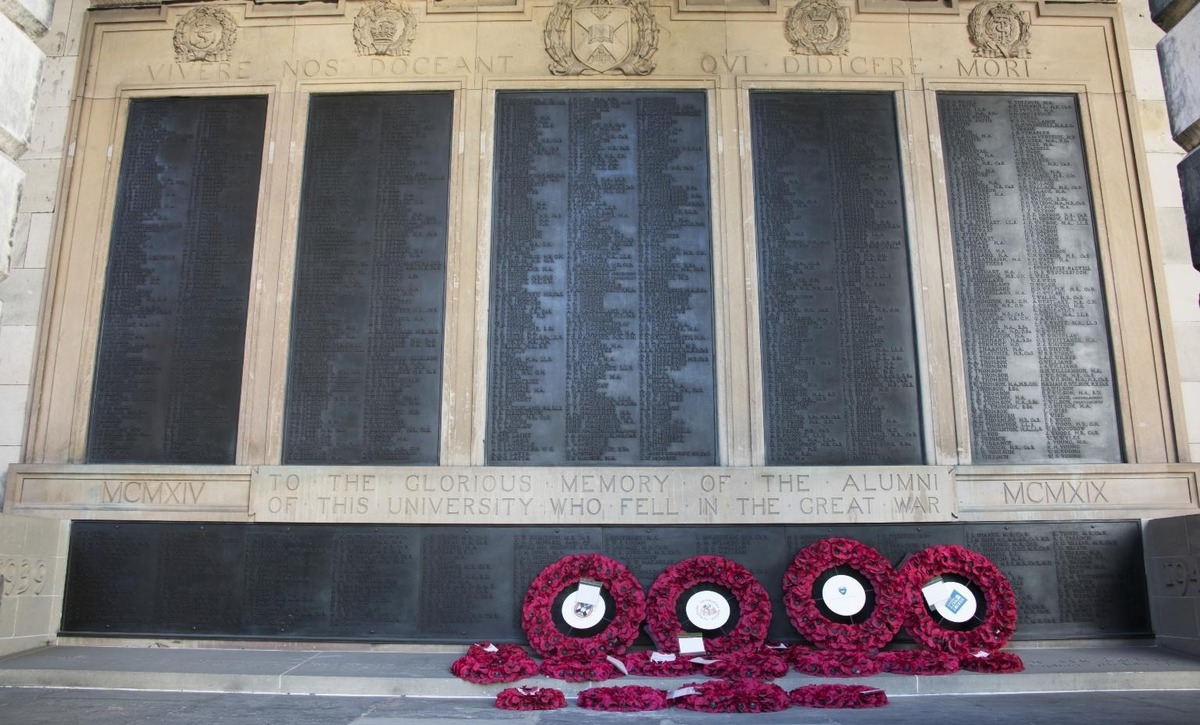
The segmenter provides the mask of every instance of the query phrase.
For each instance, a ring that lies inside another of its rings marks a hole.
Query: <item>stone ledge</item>
[[[91,687],[148,690],[159,689],[208,692],[229,691],[298,694],[489,698],[508,685],[474,685],[449,675],[449,664],[466,649],[454,646],[439,653],[349,652],[274,650],[176,649],[172,643],[163,648],[49,647],[0,661],[0,675],[7,685],[50,687]],[[1194,690],[1200,674],[1200,662],[1157,647],[1106,644],[1102,646],[1070,648],[1013,647],[1026,663],[1026,671],[1018,674],[996,675],[965,673],[934,677],[879,674],[865,680],[886,690],[889,697],[1028,692],[1087,692],[1121,690]],[[582,690],[601,683],[568,683],[543,677],[524,679],[521,684],[557,687],[571,700]],[[640,684],[670,690],[689,680],[678,678],[623,677],[619,684]],[[793,672],[776,682],[785,689],[840,680],[803,676]]]
[[[316,523],[472,524],[510,521],[531,524],[613,525],[720,524],[916,523],[942,521],[1151,518],[1198,512],[1197,478],[1200,466],[1194,464],[1034,466],[988,466],[624,468],[263,466],[18,465],[10,467],[5,509],[10,512],[51,518]]]

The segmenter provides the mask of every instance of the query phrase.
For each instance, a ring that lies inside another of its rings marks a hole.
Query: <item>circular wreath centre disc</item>
[[[718,592],[710,589],[703,589],[689,596],[685,603],[685,612],[690,623],[703,630],[708,631],[719,629],[729,621],[732,615],[732,611],[729,601]]]
[[[568,594],[561,605],[561,615],[564,621],[572,628],[582,630],[588,630],[600,623],[603,620],[607,607],[604,597],[597,597],[593,604],[581,602],[577,591]]]
[[[857,615],[863,610],[867,602],[867,593],[861,582],[853,577],[838,573],[826,581],[822,587],[821,597],[825,605],[835,614],[846,617]]]
[[[955,581],[944,581],[925,587],[923,593],[930,602],[932,606],[943,619],[956,624],[963,624],[972,620],[978,609],[978,601],[974,592],[963,583]]]

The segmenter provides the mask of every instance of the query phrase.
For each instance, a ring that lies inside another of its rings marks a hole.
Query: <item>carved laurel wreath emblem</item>
[[[362,8],[355,19],[353,33],[357,49],[358,55],[397,56],[405,56],[409,54],[412,42],[415,36],[416,16],[405,3],[380,0]]]
[[[190,11],[177,22],[173,38],[174,46],[178,62],[200,62],[227,61],[237,37],[237,28],[233,17],[229,12],[221,8],[199,7]]]
[[[793,54],[814,55],[847,55],[850,38],[849,12],[834,0],[801,0],[789,10],[785,22],[785,35],[791,45]]]
[[[658,27],[649,7],[648,0],[556,0],[544,30],[545,49],[551,58],[550,72],[557,75],[583,75],[613,73],[632,75],[648,75],[656,65],[649,59],[657,49]]]
[[[1018,11],[1012,2],[990,1],[980,3],[970,13],[967,24],[970,40],[976,47],[973,53],[977,56],[991,58],[1022,58],[1029,57],[1028,47],[1031,23],[1028,13]]]

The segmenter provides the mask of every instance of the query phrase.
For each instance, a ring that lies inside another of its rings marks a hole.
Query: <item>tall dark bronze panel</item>
[[[131,100],[117,193],[97,357],[88,442],[89,463],[120,462],[224,464],[234,463],[240,398],[248,294],[267,103],[264,97]]]
[[[283,458],[286,463],[432,464],[438,463],[449,172],[453,101],[450,92],[316,96],[311,99],[300,218]]]
[[[716,463],[712,279],[705,98],[702,92],[500,93],[497,99],[487,456],[490,463],[546,465],[584,464],[703,465]]]
[[[761,93],[751,95],[766,444],[768,465],[807,464],[812,465],[920,463],[923,459],[911,281],[894,101],[891,94]]]
[[[1110,349],[1092,205],[1077,105],[1074,96],[942,93],[938,98],[956,264],[974,463],[1115,462],[1122,458]]]

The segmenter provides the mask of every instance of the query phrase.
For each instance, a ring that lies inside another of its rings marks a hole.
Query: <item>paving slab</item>
[[[497,710],[485,700],[399,697],[388,698],[96,690],[74,690],[0,687],[0,712],[6,725],[59,725],[70,722],[91,725],[259,725],[270,722],[291,725],[421,725],[435,721],[441,725],[475,725],[484,721],[513,725],[727,725],[749,723],[768,725],[925,725],[932,723],[986,723],[990,725],[1061,725],[1065,722],[1085,722],[1089,725],[1195,725],[1200,705],[1200,691],[1120,693],[1043,693],[1019,695],[896,697],[884,708],[865,710],[819,710],[794,708],[778,713],[747,715],[698,713],[676,710],[641,713],[596,713],[571,705],[562,710],[540,713],[516,713]]]
[[[324,695],[333,696],[448,698],[491,700],[507,685],[475,685],[451,676],[449,666],[465,650],[400,652],[380,651],[279,650],[184,647],[50,646],[0,659],[0,685],[49,688],[83,688],[161,691]],[[1200,660],[1155,646],[1117,644],[1081,647],[1013,647],[1026,663],[1025,672],[1000,675],[964,672],[943,676],[875,675],[868,678],[821,678],[791,673],[775,682],[788,690],[804,685],[833,682],[869,682],[885,690],[891,697],[1056,692],[1200,690]],[[544,677],[523,679],[522,684],[556,687],[572,699],[582,690],[595,685],[642,684],[669,690],[704,677],[680,678],[629,677],[603,683],[568,683]]]

